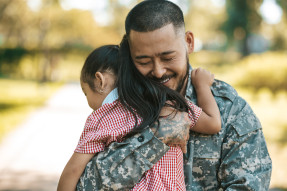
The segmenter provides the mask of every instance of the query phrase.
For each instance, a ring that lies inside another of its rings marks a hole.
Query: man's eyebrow
[[[162,56],[171,54],[175,52],[176,51],[166,51],[158,54],[161,55],[162,55]]]
[[[141,59],[148,58],[152,58],[149,56],[143,55],[141,56],[136,56],[135,59]]]
[[[175,52],[176,51],[164,51],[166,52],[158,53],[157,56],[162,56],[171,54]],[[142,59],[147,58],[151,58],[151,56],[143,55],[139,56],[136,56],[135,59]]]

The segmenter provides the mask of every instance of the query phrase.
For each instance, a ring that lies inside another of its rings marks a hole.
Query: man
[[[185,155],[185,162],[184,166],[186,190],[268,190],[270,180],[272,165],[263,134],[261,124],[246,101],[238,96],[237,92],[229,85],[217,79],[211,89],[219,107],[222,121],[222,129],[218,134],[211,136],[190,132],[190,138],[187,145],[188,149]],[[191,69],[187,55],[193,52],[194,44],[193,34],[189,31],[185,32],[183,14],[179,7],[169,1],[159,0],[153,0],[141,2],[130,11],[126,19],[125,25],[126,33],[130,49],[130,54],[134,65],[139,72],[146,77],[156,80],[168,87],[179,92],[187,98],[195,103],[197,99],[190,78]],[[126,140],[125,146],[112,145],[109,149],[96,158],[88,165],[85,178],[91,180],[90,168],[97,168],[100,174],[106,173],[107,169],[100,169],[110,161],[109,171],[120,173],[119,169],[115,171],[117,162],[124,164],[119,166],[124,172],[129,171],[128,164],[138,164],[131,166],[134,174],[120,177],[121,181],[127,188],[132,186],[139,180],[140,176],[162,157],[166,151],[166,145],[154,137],[151,131],[146,131]],[[116,153],[120,155],[120,160],[115,157],[106,159]],[[118,188],[125,189],[120,184]],[[152,149],[147,148],[152,145]]]

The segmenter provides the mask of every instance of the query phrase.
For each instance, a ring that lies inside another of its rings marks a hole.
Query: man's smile
[[[153,80],[154,80],[162,84],[165,84],[169,82],[172,78],[176,76],[176,74],[172,75],[166,75],[159,79],[154,77],[153,76]]]

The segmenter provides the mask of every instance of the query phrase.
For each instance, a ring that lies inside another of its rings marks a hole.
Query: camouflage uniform
[[[237,93],[231,86],[221,81],[216,80],[211,89],[220,110],[222,123],[222,129],[218,134],[212,135],[205,135],[192,132],[188,143],[188,151],[184,158],[184,163],[185,181],[187,190],[199,191],[204,190],[250,190],[261,191],[268,190],[272,167],[272,163],[267,148],[261,125],[251,108]],[[144,172],[152,167],[165,153],[169,148],[157,139],[150,130],[146,130],[142,135],[137,135],[120,143],[114,143],[104,152],[100,153],[89,162],[77,186],[78,190],[127,190],[133,187],[137,183]],[[186,98],[196,103],[196,94],[189,78],[186,94]]]

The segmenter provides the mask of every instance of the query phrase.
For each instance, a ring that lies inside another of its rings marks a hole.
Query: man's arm
[[[77,188],[79,189],[83,188],[97,190],[103,189],[106,190],[125,190],[133,188],[136,183],[141,179],[142,175],[161,159],[161,158],[170,148],[164,143],[172,144],[172,139],[177,137],[177,144],[182,144],[178,141],[185,142],[181,145],[186,145],[186,128],[188,132],[190,123],[188,119],[188,114],[186,113],[177,112],[176,118],[161,118],[159,122],[160,124],[156,131],[156,137],[150,128],[148,128],[144,131],[129,138],[120,143],[115,142],[109,145],[104,151],[97,154],[88,164],[78,183]],[[179,130],[178,127],[185,127]],[[188,120],[181,120],[186,119]]]
[[[226,133],[222,147],[222,161],[219,169],[218,176],[221,183],[221,187],[225,190],[259,190],[261,191],[268,190],[271,176],[272,164],[267,148],[260,122],[248,104],[243,99],[239,98],[235,100],[235,101],[229,115],[228,119],[229,123],[227,128]]]

